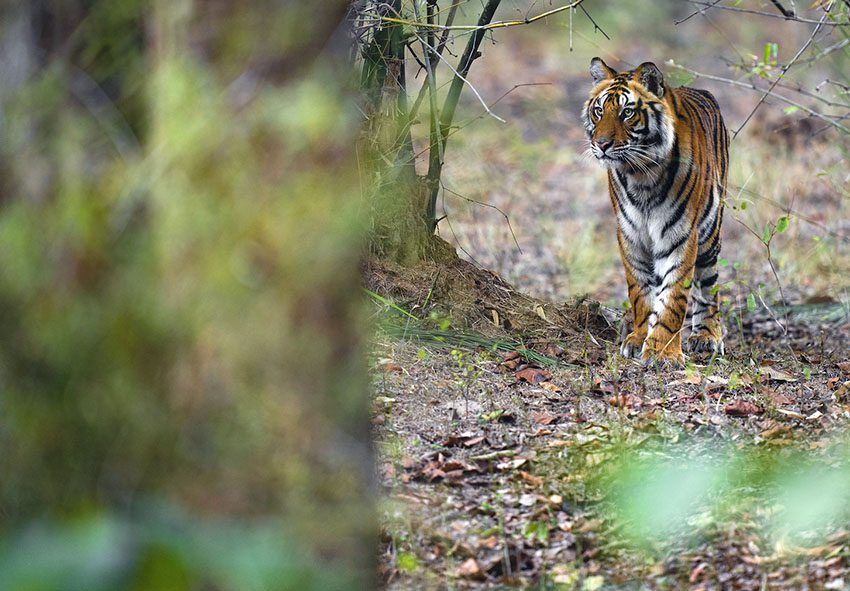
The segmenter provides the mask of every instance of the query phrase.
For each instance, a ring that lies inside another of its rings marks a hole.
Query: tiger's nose
[[[608,138],[598,138],[595,143],[600,150],[603,154],[614,144],[613,140]]]

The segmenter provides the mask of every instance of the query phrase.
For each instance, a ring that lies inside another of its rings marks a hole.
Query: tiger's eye
[[[603,110],[601,107],[597,106],[594,109],[594,115],[598,118],[600,118],[602,115]]]
[[[627,107],[625,108],[624,108],[622,112],[622,116],[626,119],[630,117],[631,117],[634,112],[633,108]]]

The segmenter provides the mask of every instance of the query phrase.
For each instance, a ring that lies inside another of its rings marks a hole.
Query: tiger
[[[683,366],[682,334],[690,293],[692,310],[692,329],[685,349],[694,356],[724,355],[723,326],[720,314],[717,264],[721,246],[721,230],[727,174],[729,137],[716,99],[710,92],[683,86],[670,88],[656,64],[646,61],[633,70],[617,72],[596,56],[589,65],[593,86],[581,114],[591,153],[607,171],[609,193],[617,223],[617,241],[627,283],[630,318],[621,337],[620,352],[626,358],[639,358],[643,363],[679,367]]]

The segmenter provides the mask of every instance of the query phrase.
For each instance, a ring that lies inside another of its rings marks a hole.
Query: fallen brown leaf
[[[782,424],[776,424],[771,427],[761,432],[760,435],[763,439],[768,439],[775,438],[779,436],[787,434],[791,432],[791,428],[789,426]]]
[[[737,400],[727,404],[724,408],[727,415],[734,416],[745,416],[763,413],[763,410],[754,403],[742,400]]]
[[[484,575],[479,566],[475,558],[469,558],[458,567],[456,574],[459,577],[480,579],[478,578],[483,578]]]
[[[519,380],[535,385],[541,382],[549,380],[552,376],[551,373],[543,369],[530,367],[517,372],[516,372],[515,377]]]
[[[450,460],[443,464],[442,468],[445,472],[454,471],[469,469],[467,464],[463,462],[456,460]]]
[[[543,351],[543,354],[552,357],[558,357],[564,354],[564,349],[558,345],[553,343],[547,343]]]
[[[499,544],[499,539],[495,536],[490,536],[483,539],[478,542],[478,546],[482,548],[491,549],[495,548]]]
[[[608,398],[608,404],[617,407],[634,407],[642,405],[643,400],[639,397],[628,393]]]
[[[777,392],[774,390],[769,390],[768,395],[770,399],[773,404],[779,406],[783,406],[789,404],[793,402],[789,397]]]
[[[555,393],[561,393],[561,388],[551,382],[547,381],[539,382],[540,387],[548,391]]]
[[[705,562],[701,562],[692,569],[689,576],[689,582],[693,584],[700,578],[708,566]]]
[[[401,373],[404,369],[396,363],[388,361],[381,364],[382,370],[386,373],[392,373],[390,372]]]
[[[759,373],[762,380],[767,380],[787,382],[794,382],[799,381],[791,375],[770,365],[766,366],[762,366]]]
[[[525,471],[520,470],[519,475],[522,480],[535,487],[540,487],[543,483],[543,478],[541,477],[532,475]]]
[[[548,425],[556,421],[558,417],[557,416],[545,413],[538,413],[533,416],[533,421],[538,424],[543,425]]]
[[[833,393],[833,395],[836,400],[840,400],[847,397],[848,392],[850,392],[850,381],[846,381],[837,388]]]
[[[698,373],[692,372],[693,373],[687,374],[682,378],[675,380],[669,383],[668,382],[668,386],[673,386],[689,384],[694,385],[699,385],[702,381],[702,376]]]
[[[472,447],[479,444],[485,440],[485,436],[479,436],[468,439],[462,443],[464,447]]]

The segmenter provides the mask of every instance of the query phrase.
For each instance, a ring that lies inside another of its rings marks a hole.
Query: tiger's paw
[[[717,337],[706,331],[691,335],[688,339],[686,345],[688,352],[700,357],[707,357],[715,355],[724,355],[724,346],[722,337]]]
[[[660,349],[654,347],[648,340],[641,354],[641,361],[644,366],[650,368],[656,368],[664,370],[680,369],[684,368],[685,358],[681,348],[670,346]]]
[[[644,345],[645,337],[642,335],[638,335],[631,331],[623,340],[620,350],[622,356],[628,358],[639,359]]]
[[[656,368],[662,370],[667,371],[684,369],[685,365],[685,359],[683,354],[669,356],[658,354],[651,354],[648,356],[642,356],[641,361],[642,365],[647,368],[652,369]]]

